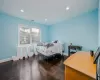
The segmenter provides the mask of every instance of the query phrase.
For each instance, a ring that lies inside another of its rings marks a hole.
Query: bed
[[[63,47],[61,43],[57,42],[56,43],[54,42],[50,43],[41,43],[37,44],[37,52],[38,52],[40,56],[42,56],[43,59],[47,60],[51,60],[55,59],[60,58],[62,57]]]

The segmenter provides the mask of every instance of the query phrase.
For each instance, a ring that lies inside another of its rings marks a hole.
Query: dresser
[[[96,64],[93,64],[93,60],[94,61],[93,57],[91,57],[90,52],[86,52],[80,51],[82,52],[78,52],[74,54],[73,54],[64,61],[65,69],[65,80],[96,80]]]

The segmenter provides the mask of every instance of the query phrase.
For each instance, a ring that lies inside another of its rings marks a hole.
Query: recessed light
[[[44,20],[47,21],[47,19]]]
[[[69,10],[69,7],[66,7],[66,10]]]
[[[24,12],[24,10],[22,9],[19,11]]]

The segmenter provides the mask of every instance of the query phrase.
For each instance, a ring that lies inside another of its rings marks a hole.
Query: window
[[[19,45],[30,44],[38,42],[40,42],[40,29],[34,28],[30,28],[22,27],[23,26],[19,27],[19,38],[18,42],[19,40]]]
[[[36,28],[32,28],[31,31],[31,35],[32,43],[36,42],[40,42],[40,30]]]

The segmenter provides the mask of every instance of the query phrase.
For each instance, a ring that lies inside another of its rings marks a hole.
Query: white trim
[[[38,27],[34,26],[32,26],[28,27],[28,25],[20,24],[18,24],[18,42],[17,46],[25,45],[23,46],[27,45],[25,46],[30,45],[32,44],[32,40],[30,36],[30,44],[20,44],[20,28],[22,27],[29,28],[31,30],[33,28],[39,29],[40,33],[39,31],[40,35],[40,43],[42,40],[42,33],[40,27],[36,26]],[[31,37],[31,34],[30,35]]]
[[[41,41],[42,36],[41,33],[41,28],[37,26],[30,26],[31,31],[33,27],[34,28],[39,29],[40,33],[39,31],[40,37],[40,43]],[[31,43],[29,44],[32,44],[31,40],[32,42],[32,39],[30,39],[31,41],[30,40]],[[31,35],[30,34],[30,36],[31,36]]]
[[[22,59],[22,57],[18,56],[20,53],[18,53],[18,48],[21,47],[27,47],[32,45],[33,43],[32,42],[31,33],[30,36],[30,44],[20,44],[20,28],[22,27],[29,28],[31,31],[33,27],[34,28],[39,29],[40,32],[39,33],[40,37],[39,35],[40,39],[40,43],[42,40],[41,39],[42,37],[41,32],[42,32],[40,27],[36,26],[29,26],[31,25],[27,26],[29,25],[18,24],[18,38],[17,51],[17,58],[14,58],[14,60],[18,60],[19,58]],[[24,56],[23,55],[23,57],[24,57]]]
[[[3,62],[11,61],[13,59],[11,58],[6,58],[8,59],[4,59],[0,60],[0,63],[5,63]]]
[[[68,56],[68,53],[64,53],[62,54]]]
[[[31,44],[20,44],[20,28],[25,27],[23,28],[28,28],[28,25],[19,24],[18,27],[18,46],[23,45],[27,45],[25,46],[29,45]],[[29,29],[30,29],[30,28],[29,27]]]
[[[12,60],[15,61],[19,60],[18,56],[12,56]]]

